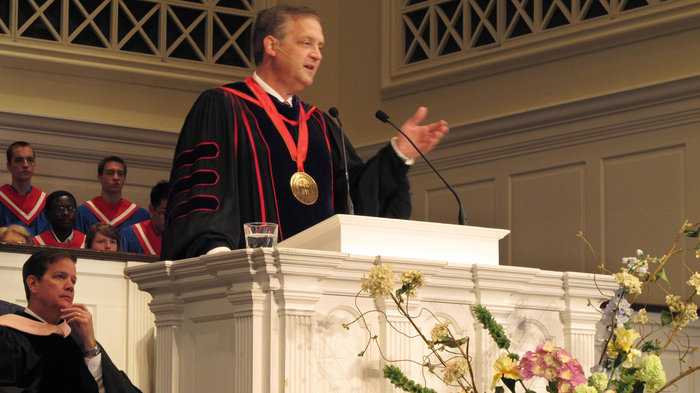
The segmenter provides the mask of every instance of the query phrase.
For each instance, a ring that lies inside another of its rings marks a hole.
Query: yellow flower
[[[641,351],[637,349],[630,349],[630,350],[626,355],[624,360],[621,364],[623,368],[633,368],[637,360],[637,358],[641,356]]]
[[[495,375],[494,375],[491,389],[494,390],[499,380],[503,377],[515,380],[519,380],[522,379],[519,373],[515,368],[515,362],[505,354],[501,354],[494,364],[492,369],[495,371]]]
[[[615,342],[615,348],[621,350],[625,352],[629,352],[635,340],[641,337],[637,332],[632,329],[617,328],[615,334],[616,337]]]
[[[618,356],[618,352],[614,345],[613,341],[608,341],[606,349],[606,354],[608,358],[614,359]]]

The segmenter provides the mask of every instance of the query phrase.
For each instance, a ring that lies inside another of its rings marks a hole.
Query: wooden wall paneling
[[[580,266],[582,242],[574,235],[585,226],[585,166],[582,162],[563,166],[540,169],[523,173],[517,173],[509,176],[509,191],[510,239],[514,265],[560,271],[562,262],[567,260],[569,265]]]

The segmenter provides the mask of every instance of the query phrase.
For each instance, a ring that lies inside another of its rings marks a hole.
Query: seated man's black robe
[[[283,240],[337,213],[345,213],[347,209],[346,186],[340,131],[330,117],[321,111],[301,102],[308,115],[309,145],[304,171],[313,177],[319,188],[318,202],[306,206],[294,198],[289,185],[291,175],[297,171],[297,165],[273,123],[245,83],[235,83],[206,91],[200,96],[188,115],[178,140],[170,180],[170,188],[161,258],[166,259],[180,259],[198,256],[220,245],[233,249],[245,247],[242,223],[263,221],[279,223],[279,241]],[[396,218],[409,218],[411,209],[407,172],[409,168],[388,144],[364,164],[349,142],[345,139],[352,197],[356,214]],[[299,99],[294,95],[292,108],[271,98],[280,114],[287,119],[285,123],[296,142],[298,138]]]
[[[74,331],[66,337],[56,334],[45,336],[35,335],[4,326],[0,326],[0,391],[5,392],[48,393],[80,393],[84,392],[97,393],[98,387],[85,362],[80,341]],[[102,376],[106,393],[140,393],[139,389],[132,385],[127,376],[116,367],[103,349],[101,352]],[[37,321],[37,319],[21,311],[18,315]]]

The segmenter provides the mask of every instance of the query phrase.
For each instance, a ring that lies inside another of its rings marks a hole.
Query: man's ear
[[[30,294],[32,294],[36,293],[39,282],[39,280],[34,275],[30,275],[26,278],[26,282],[28,289],[29,287]]]
[[[264,53],[272,57],[276,57],[277,53],[276,49],[279,44],[279,40],[275,37],[272,35],[268,35],[263,39]]]

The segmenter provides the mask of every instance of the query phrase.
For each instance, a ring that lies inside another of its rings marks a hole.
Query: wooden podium
[[[125,269],[126,276],[154,298],[149,307],[155,315],[156,335],[155,368],[157,393],[214,391],[242,393],[323,392],[391,392],[392,388],[381,376],[384,361],[375,347],[370,347],[362,358],[356,355],[365,348],[370,333],[355,323],[348,331],[341,326],[359,317],[356,304],[365,312],[376,307],[386,310],[386,319],[380,313],[368,313],[364,319],[388,358],[420,360],[426,349],[421,342],[409,339],[388,326],[387,321],[403,332],[414,334],[406,321],[388,304],[362,296],[355,298],[360,288],[360,278],[376,264],[391,263],[396,273],[411,269],[422,270],[427,280],[414,304],[416,313],[425,307],[440,318],[450,320],[457,334],[471,337],[470,351],[476,362],[478,381],[482,388],[490,384],[490,370],[498,350],[471,315],[471,306],[481,303],[488,307],[513,339],[512,350],[525,352],[547,339],[567,348],[587,367],[593,364],[595,324],[600,314],[586,306],[588,300],[603,300],[590,274],[543,271],[538,269],[498,266],[498,242],[508,231],[356,216],[335,216],[271,248],[241,250],[184,260],[159,262]],[[420,384],[444,392],[447,388],[434,378],[423,379],[420,367],[406,363],[396,364]],[[436,322],[424,312],[417,320],[428,332]],[[617,287],[607,276],[596,279],[606,292]],[[469,253],[483,250],[472,258]]]

